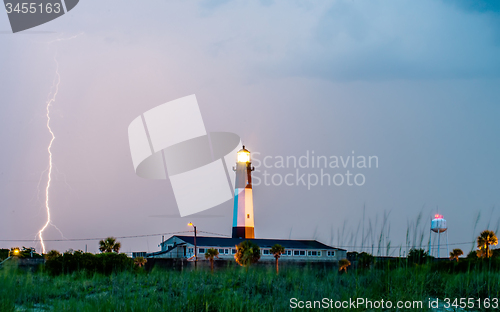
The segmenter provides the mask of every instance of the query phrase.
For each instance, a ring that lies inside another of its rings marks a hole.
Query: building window
[[[284,255],[288,256],[292,256],[292,250],[285,250],[285,251]]]
[[[321,256],[321,251],[318,251],[317,254],[319,256]]]
[[[318,256],[318,252],[316,251],[308,251],[308,256]]]
[[[199,253],[201,254],[205,253],[205,248],[199,248]]]
[[[133,252],[132,255],[133,258],[140,257],[146,257],[146,254],[148,253],[144,252]]]
[[[233,249],[231,250],[232,254],[236,254],[237,252],[237,250],[235,249]]]
[[[304,256],[306,255],[305,250],[294,250],[293,253],[294,256]]]
[[[263,255],[269,255],[270,253],[268,249],[263,249],[262,252]]]
[[[219,254],[223,254],[224,253],[224,249],[218,249]]]
[[[300,256],[305,256],[306,254],[304,250],[300,250]]]
[[[229,249],[224,249],[224,254],[229,254]]]
[[[188,248],[188,253],[193,253],[194,252],[194,248]]]
[[[335,254],[335,252],[333,251],[327,251],[327,256],[334,256]]]

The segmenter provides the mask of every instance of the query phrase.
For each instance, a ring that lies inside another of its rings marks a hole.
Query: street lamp
[[[195,264],[197,261],[197,248],[196,241],[197,233],[196,226],[191,222],[187,224],[189,225],[187,226],[192,226],[194,229],[194,246],[195,260]]]
[[[9,253],[9,257],[15,256],[19,256],[20,254],[20,250],[17,246],[16,248],[11,248],[11,251]]]

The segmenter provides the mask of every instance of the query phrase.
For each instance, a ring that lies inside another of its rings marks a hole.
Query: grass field
[[[169,270],[158,270],[133,272],[129,271],[109,275],[91,274],[83,272],[51,276],[41,271],[36,273],[4,269],[0,271],[0,311],[90,311],[94,312],[101,311],[279,311],[290,310],[290,298],[301,300],[321,300],[326,297],[335,300],[348,300],[352,298],[366,298],[372,300],[390,300],[394,302],[402,300],[422,300],[426,311],[428,298],[500,298],[500,273],[491,271],[487,265],[462,272],[451,272],[428,265],[415,265],[384,269],[383,266],[366,270],[352,270],[345,274],[340,274],[334,269],[305,267],[301,268],[291,266],[283,268],[278,276],[272,268],[252,267],[247,272],[241,267],[218,268],[213,274],[204,269],[179,271]],[[345,309],[345,311],[353,311],[357,309]]]

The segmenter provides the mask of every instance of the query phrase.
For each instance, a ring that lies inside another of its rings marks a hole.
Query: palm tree
[[[271,247],[270,251],[274,256],[276,260],[276,273],[278,274],[279,272],[278,261],[281,255],[284,253],[285,249],[284,247],[278,244],[275,244],[275,245]]]
[[[462,250],[460,249],[453,249],[452,253],[451,251],[450,254],[450,260],[456,259],[457,263],[459,260],[459,256],[463,255],[464,254]]]
[[[142,267],[143,266],[147,263],[147,259],[146,259],[143,257],[137,257],[135,258],[134,259],[134,264],[138,266],[138,267]]]
[[[242,266],[245,266],[247,270],[250,265],[257,262],[260,258],[260,250],[259,246],[254,243],[250,241],[244,241],[236,246],[237,251],[235,255],[235,259],[238,264]]]
[[[102,252],[114,252],[118,253],[120,248],[121,248],[121,243],[116,241],[116,238],[112,237],[109,237],[105,239],[98,242],[100,246],[99,249]]]
[[[484,230],[477,239],[478,253],[478,257],[485,258],[489,258],[492,254],[491,250],[489,246],[492,245],[497,245],[498,243],[498,239],[496,235],[493,231],[488,230]]]
[[[345,271],[346,273],[347,271],[347,267],[351,265],[350,261],[346,259],[341,259],[339,262],[339,272]]]
[[[214,257],[218,258],[219,253],[217,249],[213,248],[210,248],[206,250],[205,255],[205,259],[209,259],[211,267],[211,271],[213,272],[214,266]]]

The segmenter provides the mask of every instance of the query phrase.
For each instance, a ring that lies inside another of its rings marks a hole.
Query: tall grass
[[[390,267],[389,262],[385,262],[369,270],[352,270],[345,274],[339,274],[335,268],[299,267],[288,266],[282,269],[278,276],[272,268],[254,267],[247,272],[239,267],[219,269],[212,274],[207,270],[190,270],[178,271],[154,270],[148,273],[123,272],[106,276],[98,274],[91,275],[81,272],[52,277],[42,272],[36,273],[2,270],[0,274],[0,311],[12,311],[24,308],[52,309],[56,311],[248,311],[278,311],[289,310],[290,298],[296,298],[300,300],[319,300],[326,298],[337,300],[346,300],[358,298],[366,298],[372,300],[422,300],[425,308],[429,297],[473,298],[500,297],[500,273],[477,268],[463,272],[449,272],[445,270],[435,270],[432,265]]]
[[[334,225],[331,226],[330,241],[330,246],[335,242],[333,246],[345,249],[349,251],[366,252],[376,256],[400,256],[407,255],[410,249],[425,249],[427,252],[430,244],[434,255],[438,248],[438,236],[430,233],[430,222],[434,215],[434,209],[424,206],[417,212],[415,216],[407,220],[406,227],[406,233],[403,232],[399,221],[395,224],[391,224],[390,216],[392,212],[385,210],[370,217],[366,216],[366,206],[364,205],[361,213],[359,219],[347,220],[345,218],[341,226],[337,228],[336,239],[334,239]],[[477,236],[481,230],[488,229],[493,229],[497,234],[500,228],[500,218],[495,221],[493,215],[496,207],[492,207],[488,220],[481,220],[481,211],[478,211],[471,222],[472,235],[469,240],[458,242],[453,239],[458,231],[465,231],[463,228],[451,227],[450,238],[450,246],[455,246],[452,248],[461,248],[466,254],[470,251],[475,249]],[[441,252],[440,257],[447,257],[446,248],[446,236],[441,238]],[[394,233],[394,229],[401,231],[401,235],[396,242],[391,241],[391,229]]]

